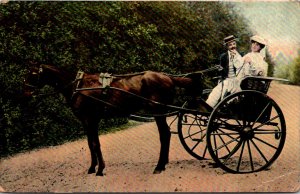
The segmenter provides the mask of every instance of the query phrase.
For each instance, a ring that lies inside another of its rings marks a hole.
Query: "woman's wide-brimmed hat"
[[[257,35],[255,35],[251,37],[250,40],[250,41],[254,41],[261,44],[265,46],[266,44],[267,46],[267,43],[265,39]]]

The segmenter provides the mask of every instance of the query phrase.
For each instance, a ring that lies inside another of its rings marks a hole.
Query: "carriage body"
[[[242,79],[241,86],[242,91],[229,95],[222,100],[210,112],[200,112],[196,114],[192,112],[181,112],[178,121],[178,131],[180,140],[187,152],[198,159],[207,159],[212,158],[216,164],[226,171],[234,173],[248,173],[260,171],[269,167],[277,158],[283,149],[286,133],[286,129],[284,117],[280,108],[273,99],[267,95],[270,84],[273,80],[282,81],[288,80],[271,77],[249,76]],[[198,100],[198,104],[194,102],[189,106],[193,109],[203,105],[203,100]]]

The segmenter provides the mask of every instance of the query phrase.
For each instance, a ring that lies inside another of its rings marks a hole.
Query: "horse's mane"
[[[45,70],[51,72],[64,79],[72,79],[74,78],[76,73],[70,72],[63,69],[59,67],[53,65],[43,64],[40,66]]]

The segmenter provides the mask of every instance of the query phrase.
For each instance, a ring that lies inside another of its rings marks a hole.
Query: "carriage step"
[[[269,122],[265,124],[267,124],[273,126],[278,126],[278,123],[274,122]]]
[[[178,132],[176,131],[170,131],[172,135],[173,134],[178,134]]]
[[[191,139],[194,140],[192,141],[203,142],[203,139],[193,138]]]

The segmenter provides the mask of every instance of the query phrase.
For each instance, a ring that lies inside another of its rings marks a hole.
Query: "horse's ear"
[[[33,66],[37,66],[38,63],[35,61],[30,60],[29,63],[29,65]]]
[[[39,68],[39,66],[38,62],[34,61],[29,61],[29,67],[32,68]]]

